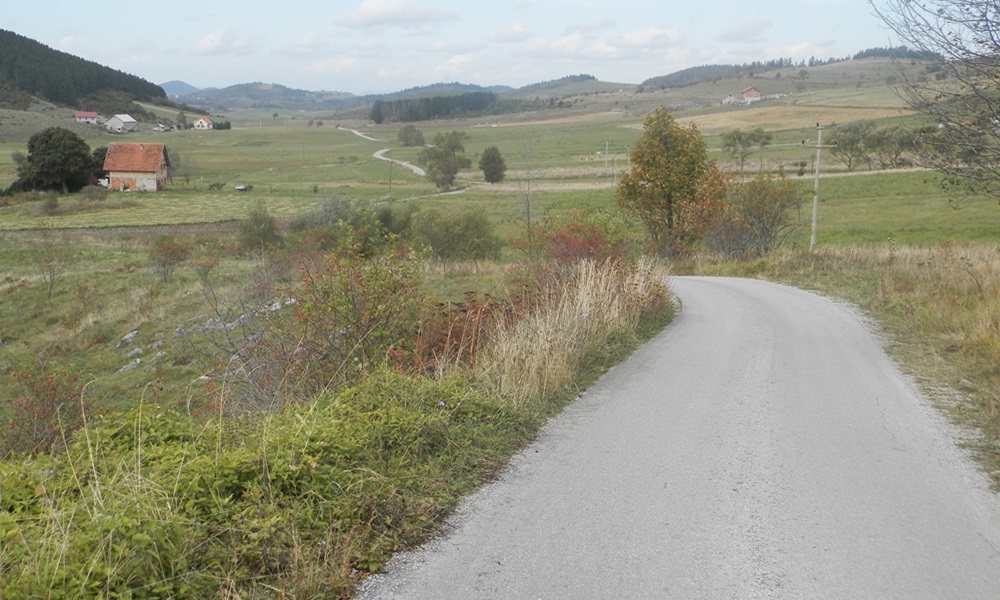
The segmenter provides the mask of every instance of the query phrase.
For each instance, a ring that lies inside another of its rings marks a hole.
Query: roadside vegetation
[[[460,497],[491,477],[540,425],[591,381],[665,324],[673,312],[664,265],[642,256],[628,230],[611,219],[540,224],[519,245],[535,258],[508,264],[436,257],[433,243],[421,251],[392,231],[407,215],[373,210],[367,205],[333,201],[280,230],[263,205],[253,206],[238,227],[138,230],[133,237],[99,231],[21,233],[5,236],[3,310],[22,314],[17,323],[5,319],[0,481],[0,597],[345,597],[365,572],[376,571],[392,552],[427,538]],[[471,213],[447,237],[472,253],[486,223]],[[464,283],[461,294],[448,287],[455,279]]]
[[[47,180],[56,191],[19,188],[0,198],[0,527],[0,597],[261,598],[349,597],[360,578],[379,569],[391,553],[429,538],[461,497],[492,477],[566,402],[673,318],[669,274],[725,274],[781,280],[851,301],[879,322],[890,350],[949,414],[978,431],[969,442],[1000,486],[1000,265],[995,202],[949,203],[948,178],[910,165],[918,156],[892,134],[921,131],[927,123],[887,90],[885,60],[767,71],[760,82],[801,95],[738,108],[717,106],[737,81],[684,86],[686,109],[661,109],[669,89],[573,98],[562,117],[497,124],[455,120],[373,126],[321,114],[234,113],[232,130],[163,133],[174,175],[167,191],[153,194],[108,193],[89,186],[74,194],[60,194],[65,179],[23,178],[24,141],[54,122],[27,111],[0,112],[3,123],[16,120],[24,140],[0,142],[0,185]],[[808,252],[808,226],[816,151],[801,140],[815,139],[817,120],[840,123],[829,134],[869,133],[822,157],[817,250]],[[116,138],[99,131],[70,127],[93,148]],[[372,154],[387,147],[393,160],[427,166],[428,178]],[[665,149],[679,152],[668,165],[661,160]]]

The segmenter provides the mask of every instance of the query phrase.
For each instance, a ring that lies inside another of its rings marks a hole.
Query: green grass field
[[[318,208],[331,197],[364,202],[409,204],[418,208],[478,208],[487,214],[504,240],[522,235],[529,199],[533,223],[573,212],[616,211],[613,182],[628,165],[628,151],[642,133],[642,107],[660,102],[694,103],[699,98],[713,98],[741,82],[725,81],[641,94],[587,94],[573,110],[417,124],[429,143],[438,131],[463,130],[473,168],[458,176],[461,193],[441,194],[424,178],[371,156],[384,148],[396,160],[416,162],[419,149],[397,143],[398,124],[377,126],[320,114],[273,114],[271,110],[246,111],[224,116],[234,124],[230,131],[141,132],[123,137],[69,123],[93,148],[119,140],[163,142],[180,159],[165,193],[111,193],[103,200],[74,196],[59,199],[58,210],[45,212],[37,200],[0,206],[0,367],[40,355],[64,356],[68,365],[88,365],[96,372],[114,371],[122,357],[106,347],[136,326],[169,341],[173,329],[206,309],[194,271],[182,268],[169,285],[157,284],[147,256],[151,234],[181,232],[202,252],[215,251],[225,257],[217,271],[231,281],[242,281],[255,266],[230,251],[235,225],[258,200],[281,222]],[[808,245],[812,199],[814,151],[801,141],[815,139],[817,120],[829,126],[858,119],[913,120],[884,82],[890,75],[884,60],[813,69],[804,80],[797,69],[753,82],[789,96],[736,109],[712,103],[677,110],[678,122],[694,122],[705,135],[712,155],[727,170],[738,168],[720,149],[722,133],[736,127],[763,127],[773,134],[771,147],[747,160],[746,171],[781,168],[803,188],[798,234],[790,240],[798,248]],[[836,248],[862,244],[934,247],[946,242],[995,243],[1000,226],[996,203],[975,201],[956,211],[932,171],[848,174],[830,153],[823,153],[816,241],[820,247]],[[0,110],[0,187],[15,180],[12,152],[24,152],[28,134],[47,125],[67,125],[67,110],[27,113]],[[79,255],[49,303],[44,297],[36,253],[53,239],[73,245]],[[509,168],[505,182],[486,185],[475,165],[482,150],[494,144],[500,149]],[[186,364],[173,379],[179,398],[199,367]],[[191,231],[191,225],[222,224],[224,235]],[[111,376],[108,386],[121,386],[137,375]],[[460,289],[467,284],[450,282],[439,289]],[[237,192],[235,185],[253,185],[252,192]],[[517,260],[518,254],[506,249],[504,260]]]
[[[239,322],[244,314],[264,314],[277,292],[295,285],[298,274],[292,252],[259,257],[237,247],[238,222],[258,200],[283,224],[336,198],[362,202],[409,204],[418,208],[482,209],[505,240],[522,235],[529,196],[533,223],[575,212],[615,211],[614,181],[628,165],[628,149],[641,136],[644,111],[662,103],[679,105],[678,121],[697,123],[718,163],[731,172],[737,167],[720,149],[722,133],[736,127],[763,127],[774,135],[771,147],[747,160],[746,171],[782,169],[803,188],[798,228],[789,246],[752,263],[731,263],[704,254],[671,267],[678,271],[779,278],[853,301],[882,320],[901,344],[935,356],[905,363],[910,371],[972,389],[996,374],[996,355],[973,350],[996,346],[996,308],[971,313],[969,334],[937,326],[996,296],[994,279],[1000,212],[995,200],[979,200],[954,209],[935,172],[918,170],[851,174],[828,153],[822,154],[816,253],[795,251],[808,245],[815,151],[800,142],[816,138],[816,121],[827,127],[860,119],[911,120],[885,82],[892,75],[883,61],[810,69],[807,78],[794,69],[752,81],[767,91],[785,91],[789,97],[748,107],[720,107],[713,101],[745,82],[726,81],[632,95],[584,95],[573,110],[478,120],[418,123],[429,143],[437,131],[461,130],[467,134],[466,150],[474,165],[484,148],[496,144],[508,163],[507,180],[488,186],[474,167],[459,176],[460,193],[441,194],[423,178],[371,155],[388,147],[393,159],[414,162],[420,149],[399,146],[396,126],[371,126],[320,114],[273,115],[270,108],[225,115],[235,127],[224,131],[142,132],[123,137],[70,124],[65,110],[30,113],[0,112],[0,188],[16,179],[12,152],[24,152],[28,135],[50,125],[67,125],[96,147],[120,140],[162,142],[180,158],[167,192],[108,194],[103,200],[81,194],[60,198],[54,212],[37,199],[0,198],[0,398],[16,399],[26,394],[12,373],[45,365],[46,372],[78,374],[87,385],[85,398],[97,411],[137,410],[160,414],[159,406],[195,414],[220,393],[209,380],[253,333],[218,325]],[[453,501],[503,462],[533,429],[513,419],[499,442],[481,443],[463,433],[444,445],[482,468],[432,474],[407,470],[405,487],[431,487],[434,497],[410,503],[421,508],[415,522],[428,531]],[[431,301],[451,302],[471,290],[503,296],[508,267],[523,256],[507,247],[498,261],[422,261],[421,286]],[[302,588],[314,572],[317,592],[328,594],[330,573],[339,568],[345,573],[339,585],[348,586],[362,560],[381,561],[393,538],[373,531],[379,547],[327,552],[311,538],[292,548],[308,550],[292,573]],[[316,438],[337,452],[345,436],[337,427],[348,423],[394,449],[398,419],[379,408],[370,422],[358,418],[356,395],[342,405],[350,414],[328,417],[322,411],[277,430],[298,453],[307,447],[299,431],[313,419],[337,432]],[[349,470],[363,479],[324,498],[360,502],[352,515],[377,513],[368,505],[375,480],[394,502],[402,488],[367,474],[387,472],[384,465]],[[158,235],[172,235],[190,246],[192,254],[166,281],[157,270],[149,250]],[[225,516],[226,528],[260,537],[261,555],[284,547],[258,511],[246,510],[237,524]],[[145,493],[116,482],[103,484],[122,498],[122,515],[135,513],[155,537],[162,521],[149,520]],[[205,480],[222,481],[243,464],[257,464],[265,452],[234,438],[250,459],[231,464],[218,459],[223,432],[215,449],[191,451],[200,458],[215,456],[220,470]],[[375,381],[370,392],[380,406],[415,395],[411,387]],[[1000,466],[996,403],[983,402],[992,424],[982,444],[994,447],[988,460]],[[46,257],[54,250],[69,252],[49,299],[47,292]],[[49,527],[59,565],[73,531]],[[966,356],[974,368],[942,372],[940,363]],[[460,387],[444,382],[461,406],[475,400]],[[26,498],[39,498],[38,488],[12,477]],[[256,505],[286,516],[299,514],[269,501]],[[25,543],[26,564],[49,560]],[[427,421],[415,422],[420,444],[426,443]],[[295,472],[300,466],[282,458],[279,468]],[[139,464],[140,444],[124,450]],[[121,431],[140,431],[138,416]],[[186,522],[177,539],[189,539],[191,526]],[[204,551],[199,547],[184,551],[200,559]],[[253,185],[252,192],[237,192],[235,185]]]

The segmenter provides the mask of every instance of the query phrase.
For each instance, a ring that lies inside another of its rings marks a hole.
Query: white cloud
[[[526,44],[523,49],[524,53],[530,56],[545,59],[553,59],[557,58],[566,59],[591,60],[612,60],[619,57],[621,53],[619,49],[611,45],[607,41],[585,33],[581,31],[575,31],[549,41],[539,40]]]
[[[322,50],[330,46],[327,38],[314,32],[308,32],[293,44],[293,49],[302,53],[309,53]]]
[[[677,28],[655,27],[645,27],[607,37],[599,35],[603,30],[597,27],[580,27],[557,38],[546,40],[537,39],[523,46],[522,53],[540,59],[566,59],[586,61],[637,61],[648,60],[651,55],[658,55],[681,44],[683,37]]]
[[[447,77],[452,76],[456,73],[464,70],[466,66],[472,64],[475,60],[475,56],[471,54],[452,55],[445,61],[434,68],[433,72],[439,76],[443,76]]]
[[[652,27],[648,27],[628,32],[623,35],[617,36],[612,39],[611,43],[616,46],[624,48],[651,49],[658,49],[672,44],[676,44],[680,42],[682,38],[681,34],[676,28]]]
[[[335,56],[317,60],[310,63],[310,72],[315,73],[332,73],[337,74],[351,71],[357,68],[359,64],[358,60],[352,57],[339,57]]]
[[[516,43],[525,41],[531,38],[532,34],[531,29],[520,23],[515,23],[507,27],[495,30],[491,36],[491,41],[499,43]]]
[[[354,11],[345,11],[339,20],[340,24],[353,27],[374,27],[391,25],[404,26],[415,26],[452,20],[458,18],[455,13],[420,4],[411,0],[364,0]]]
[[[756,43],[762,41],[764,32],[769,29],[774,25],[773,21],[765,19],[747,19],[732,24],[722,33],[716,38],[720,41],[734,43]]]
[[[452,55],[460,55],[468,53],[472,53],[481,48],[483,44],[468,40],[436,39],[423,47],[428,51]]]
[[[194,53],[200,55],[249,54],[255,51],[260,40],[241,36],[231,29],[224,28],[205,35],[194,44]]]

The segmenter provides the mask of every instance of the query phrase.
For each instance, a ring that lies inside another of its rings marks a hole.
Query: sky
[[[706,64],[737,64],[783,58],[796,60],[844,58],[865,49],[897,45],[867,0],[684,0],[680,1],[616,0],[366,0],[206,1],[174,0],[155,4],[108,0],[93,4],[64,0],[12,2],[1,12],[0,27],[57,49],[160,84],[178,79],[199,88],[258,82],[279,84],[298,89],[340,91],[356,94],[385,93],[441,82],[518,87],[571,75],[588,74],[607,82],[637,84],[647,79]]]

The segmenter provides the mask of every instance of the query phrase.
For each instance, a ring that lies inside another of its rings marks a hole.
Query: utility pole
[[[822,132],[823,128],[821,124],[817,123],[817,132],[815,168],[812,212],[810,240],[810,253],[815,248],[816,239],[818,205],[818,193],[820,173],[820,164],[821,148],[826,147],[835,147],[836,143],[825,146],[822,143]],[[801,144],[806,145],[805,139]]]

